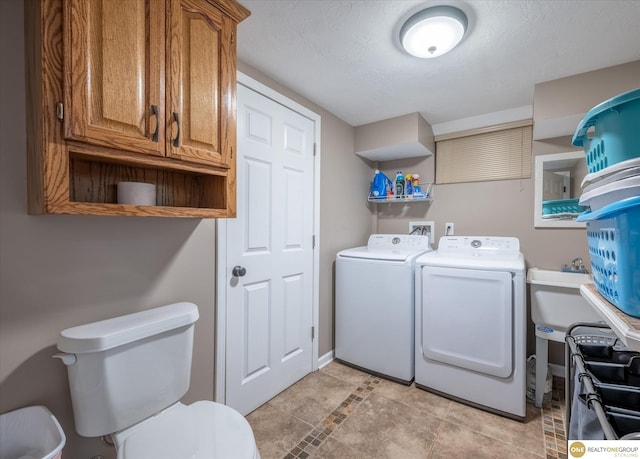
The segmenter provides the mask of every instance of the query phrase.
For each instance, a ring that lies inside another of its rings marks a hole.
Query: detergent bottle
[[[396,176],[395,183],[395,192],[396,198],[399,198],[405,195],[405,179],[403,173],[400,171],[398,171]]]
[[[388,184],[390,181],[388,177],[383,173],[379,170],[376,170],[371,184],[370,195],[373,199],[381,199],[386,197]]]

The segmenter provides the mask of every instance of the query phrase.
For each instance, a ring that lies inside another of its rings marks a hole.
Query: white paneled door
[[[226,404],[245,415],[312,371],[312,347],[314,256],[313,240],[314,218],[314,121],[242,85],[238,85],[237,120],[238,146],[237,169],[237,195],[238,217],[227,221],[226,260],[227,277],[226,294]]]

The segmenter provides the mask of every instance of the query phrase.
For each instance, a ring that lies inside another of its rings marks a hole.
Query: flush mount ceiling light
[[[421,58],[433,58],[443,55],[455,47],[462,39],[466,31],[468,23],[467,16],[460,9],[450,6],[436,6],[424,9],[411,16],[403,25],[400,32],[400,40],[404,48],[409,54]]]

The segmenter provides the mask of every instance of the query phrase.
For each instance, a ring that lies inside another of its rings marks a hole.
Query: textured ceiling
[[[640,0],[469,0],[465,1],[341,0],[239,0],[253,14],[239,25],[238,58],[354,126],[417,112],[433,125],[475,116],[533,105],[534,84],[640,59]],[[466,13],[469,19],[469,28],[461,44],[448,54],[435,59],[416,59],[399,48],[398,33],[402,21],[423,7],[439,4],[455,5]]]

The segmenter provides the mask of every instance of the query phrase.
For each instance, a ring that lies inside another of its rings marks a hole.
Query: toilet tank
[[[81,436],[94,437],[114,433],[143,420],[181,399],[189,387],[192,356],[194,322],[199,318],[196,304],[182,302],[67,329],[61,332],[58,341],[58,349],[64,353],[56,355],[67,365],[76,430]]]

